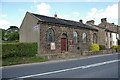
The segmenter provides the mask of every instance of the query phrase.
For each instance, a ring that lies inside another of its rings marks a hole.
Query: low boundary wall
[[[85,56],[98,55],[104,54],[108,54],[113,53],[120,52],[120,49],[116,50],[117,49],[107,49],[107,50],[93,51],[84,51],[84,52],[77,54],[79,53],[73,53],[67,52],[54,54],[43,54],[40,56],[48,59],[53,59],[51,60],[55,59],[53,60],[58,59],[64,59],[75,58],[79,58]]]

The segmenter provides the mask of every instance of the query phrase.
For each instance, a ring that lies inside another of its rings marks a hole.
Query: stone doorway
[[[61,51],[67,51],[68,46],[67,39],[67,34],[65,33],[63,33],[61,37]]]

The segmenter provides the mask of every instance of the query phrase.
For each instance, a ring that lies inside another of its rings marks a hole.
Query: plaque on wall
[[[51,43],[50,47],[51,45],[51,50],[55,50],[55,43],[53,42],[51,42]]]
[[[39,30],[39,26],[34,26],[34,30],[37,31],[35,30]]]

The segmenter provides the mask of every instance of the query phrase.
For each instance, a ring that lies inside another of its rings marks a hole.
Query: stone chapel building
[[[44,54],[53,54],[65,52],[80,53],[80,49],[84,51],[88,51],[90,50],[90,46],[92,43],[96,43],[99,44],[104,45],[108,48],[112,47],[114,45],[118,45],[118,43],[116,40],[118,40],[119,37],[118,36],[117,31],[119,27],[114,24],[108,23],[106,19],[107,18],[101,19],[101,23],[98,25],[94,25],[94,21],[93,20],[89,21],[87,21],[85,25],[82,21],[81,19],[79,22],[69,20],[61,19],[57,17],[57,14],[54,15],[54,17],[50,17],[41,15],[28,12],[27,12],[20,27],[20,42],[37,42],[38,44],[38,53],[39,55]],[[114,41],[112,37],[115,36],[115,40]]]

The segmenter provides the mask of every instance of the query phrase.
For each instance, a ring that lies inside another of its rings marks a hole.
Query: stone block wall
[[[116,53],[120,52],[120,49],[116,51],[115,49],[110,49],[106,50],[94,51],[84,51],[84,53],[80,54],[73,53],[67,52],[63,53],[49,54],[45,54],[41,55],[42,57],[52,60],[66,59],[75,58],[80,58],[86,56],[98,55],[107,54]]]
[[[108,49],[106,50],[94,51],[85,51],[84,54],[85,55],[87,56],[94,55],[107,54],[114,53],[118,52],[114,49]]]
[[[91,41],[91,37],[92,37],[90,33],[91,30],[81,28],[75,27],[71,26],[73,27],[68,26],[56,25],[52,24],[54,25],[50,24],[40,24],[40,36],[39,34],[40,38],[39,43],[40,43],[39,52],[39,54],[51,54],[62,53],[61,48],[61,38],[60,36],[64,33],[68,34],[67,35],[67,44],[68,42],[67,47],[67,52],[76,53],[80,53],[80,50],[79,52],[78,47],[82,47],[82,50],[87,51],[88,51],[91,43],[89,43],[93,41]],[[47,42],[47,31],[50,27],[51,28],[54,30],[55,34],[55,50],[50,50],[50,43]],[[77,32],[78,36],[78,44],[76,44],[70,45],[69,42],[71,40],[73,40],[73,33],[74,31]],[[87,33],[87,43],[83,43],[82,38],[82,34],[83,32]]]

